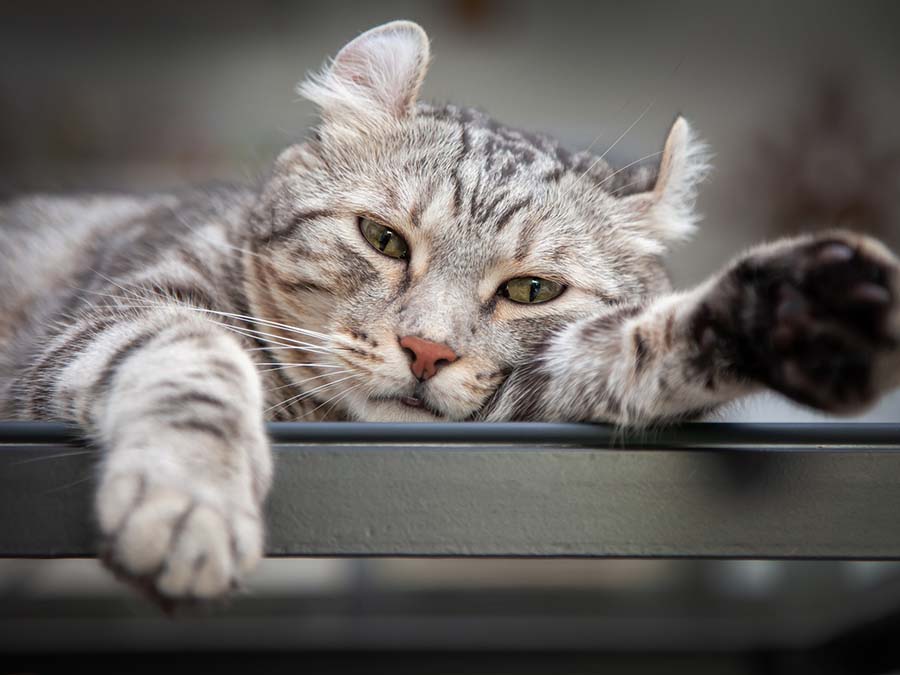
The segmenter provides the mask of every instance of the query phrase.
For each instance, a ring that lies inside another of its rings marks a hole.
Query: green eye
[[[378,223],[367,218],[360,217],[360,228],[361,232],[367,241],[376,249],[387,256],[400,259],[404,259],[408,258],[409,252],[409,248],[405,240],[398,234],[386,227]]]
[[[537,304],[549,301],[559,296],[566,289],[562,284],[552,281],[536,277],[520,277],[508,281],[499,288],[498,293],[514,302],[526,304]]]

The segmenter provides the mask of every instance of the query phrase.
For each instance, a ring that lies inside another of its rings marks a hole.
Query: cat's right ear
[[[366,132],[413,114],[419,89],[426,73],[430,54],[428,37],[420,25],[407,21],[394,21],[369,30],[348,43],[322,72],[309,76],[298,88],[299,94],[319,105],[324,122]]]
[[[683,117],[679,116],[672,125],[665,143],[655,184],[650,190],[627,196],[622,199],[637,216],[638,220],[660,247],[686,239],[694,232],[696,223],[699,219],[694,207],[698,186],[708,174],[710,169],[708,148],[696,135],[690,125]]]

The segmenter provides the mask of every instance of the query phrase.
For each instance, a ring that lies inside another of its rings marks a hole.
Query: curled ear
[[[319,105],[324,120],[365,131],[380,123],[403,118],[414,112],[419,89],[426,73],[430,54],[428,37],[420,25],[407,21],[393,21],[371,29],[348,43],[322,71],[307,78],[298,88],[299,94]]]
[[[699,183],[706,177],[710,169],[708,147],[698,138],[685,118],[679,116],[673,124],[666,139],[656,180],[651,190],[625,198],[634,201],[640,215],[641,226],[649,230],[648,234],[662,245],[686,239],[694,232],[699,217],[694,208]]]

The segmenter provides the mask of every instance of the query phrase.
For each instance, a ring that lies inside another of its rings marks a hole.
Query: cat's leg
[[[252,361],[232,334],[186,311],[176,308],[118,315],[100,312],[87,316],[52,341],[21,384],[23,409],[32,417],[75,420],[93,436],[103,451],[95,509],[103,537],[104,559],[116,571],[157,594],[171,598],[219,596],[231,589],[261,558],[263,539],[261,505],[270,484],[272,466],[263,423],[261,386]]]
[[[859,412],[900,381],[900,270],[897,259],[878,241],[840,230],[817,236],[798,237],[759,247],[738,258],[725,271],[690,292],[672,294],[641,304],[614,308],[601,315],[579,321],[548,340],[529,362],[512,374],[488,414],[488,419],[588,420],[643,425],[694,417],[719,405],[766,386],[797,401],[833,413]]]

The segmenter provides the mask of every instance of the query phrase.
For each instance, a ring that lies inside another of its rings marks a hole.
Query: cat
[[[840,230],[765,244],[745,252],[695,289],[674,293],[662,266],[666,250],[695,230],[694,196],[709,168],[707,150],[685,118],[675,119],[657,164],[611,168],[601,157],[567,151],[550,138],[502,126],[478,110],[417,101],[430,56],[428,38],[417,24],[400,20],[374,28],[350,42],[299,90],[319,107],[321,119],[309,138],[283,151],[259,187],[220,186],[154,195],[26,196],[5,204],[0,211],[0,406],[6,418],[60,420],[77,423],[102,451],[95,508],[106,563],[116,572],[166,598],[216,598],[228,594],[261,559],[264,535],[261,510],[274,471],[264,428],[265,420],[360,420],[406,422],[475,420],[586,421],[638,426],[694,419],[738,397],[767,387],[817,409],[838,413],[861,411],[900,381],[898,260],[877,240]]]

